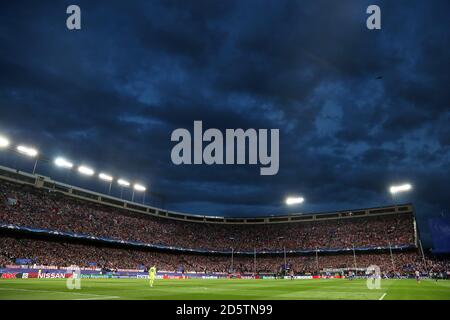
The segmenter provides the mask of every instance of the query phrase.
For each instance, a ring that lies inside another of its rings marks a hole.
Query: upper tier
[[[184,248],[229,251],[232,247],[235,251],[267,250],[328,249],[362,247],[415,246],[416,234],[412,205],[404,205],[320,214],[270,218],[248,218],[241,222],[231,221],[227,218],[215,218],[223,221],[210,221],[209,216],[196,220],[189,219],[198,216],[182,215],[171,217],[174,213],[155,208],[139,205],[74,187],[22,173],[18,173],[2,167],[0,171],[0,197],[4,199],[0,203],[0,223],[77,233],[120,240],[137,241],[152,244]],[[13,200],[8,203],[7,198],[16,199],[17,203]]]

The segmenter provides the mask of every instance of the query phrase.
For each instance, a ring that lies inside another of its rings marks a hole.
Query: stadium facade
[[[273,215],[265,217],[225,217],[206,215],[197,215],[178,212],[168,210],[140,204],[103,194],[70,185],[52,180],[51,178],[37,174],[34,175],[21,171],[2,166],[0,166],[0,179],[4,180],[32,186],[54,192],[58,192],[67,196],[87,201],[117,208],[125,209],[134,212],[170,219],[190,222],[205,223],[240,224],[256,224],[283,223],[337,219],[385,215],[399,213],[414,214],[414,210],[412,204],[403,204],[388,206],[369,208],[310,214],[295,213],[287,215]],[[415,218],[414,220],[414,227],[416,231]],[[415,237],[417,240],[417,233],[415,230]]]
[[[56,277],[73,264],[80,265],[89,278],[104,275],[103,270],[115,270],[114,276],[125,276],[140,277],[150,264],[161,265],[159,276],[181,276],[220,277],[237,275],[245,277],[258,275],[269,276],[280,273],[294,273],[300,277],[305,276],[310,277],[334,273],[340,276],[350,270],[363,273],[369,265],[378,263],[391,274],[412,273],[419,265],[424,271],[429,268],[420,247],[413,205],[404,204],[354,210],[307,214],[293,214],[285,216],[253,217],[241,218],[192,215],[139,204],[58,182],[41,175],[35,175],[0,166],[0,185],[5,202],[0,213],[0,238],[6,251],[2,253],[6,258],[4,274],[9,274],[16,267],[28,274],[36,275],[38,269]],[[48,256],[48,252],[58,252],[53,256]]]

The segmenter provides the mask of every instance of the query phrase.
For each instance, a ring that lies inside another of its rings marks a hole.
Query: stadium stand
[[[73,265],[84,267],[94,266],[109,270],[124,269],[133,269],[138,270],[140,266],[157,265],[160,270],[171,272],[177,271],[211,273],[228,273],[231,269],[231,256],[221,256],[154,252],[143,250],[119,248],[39,239],[19,238],[11,236],[1,236],[0,241],[0,264],[4,267],[15,264],[16,259],[29,259],[38,265],[66,267]],[[325,254],[317,257],[313,256],[291,256],[287,258],[288,267],[297,274],[316,274],[318,270],[354,268],[356,259],[357,268],[364,269],[374,264],[379,266],[383,271],[390,273],[412,274],[416,270],[426,270],[431,268],[436,272],[450,270],[450,265],[448,261],[440,262],[436,260],[426,259],[427,267],[419,255],[415,252],[395,253],[394,258],[395,271],[393,268],[390,253],[379,253],[359,254],[355,257],[351,254]],[[264,256],[256,258],[257,273],[279,273],[284,265],[283,257]],[[254,273],[255,262],[253,257],[246,257],[241,256],[233,258],[233,272],[244,273]]]
[[[223,273],[266,273],[275,274],[288,270],[300,275],[321,273],[336,269],[344,270],[362,270],[373,264],[380,266],[383,271],[392,275],[411,275],[415,270],[449,272],[448,260],[439,261],[434,258],[425,258],[418,253],[416,228],[412,206],[406,205],[302,216],[267,218],[244,219],[196,217],[167,212],[161,215],[162,210],[133,204],[69,186],[41,180],[33,176],[1,169],[0,174],[0,266],[10,268],[17,264],[41,265],[53,268],[63,268],[73,265],[104,270],[117,270],[121,269],[140,270],[151,265],[157,265],[159,270],[171,272]]]
[[[271,250],[322,249],[335,249],[355,247],[402,246],[413,246],[415,242],[412,214],[402,213],[388,215],[290,223],[248,225],[184,222],[135,213],[121,209],[110,208],[102,205],[70,198],[55,192],[51,192],[1,181],[0,190],[3,200],[0,206],[0,222],[20,226],[76,233],[120,240],[137,241],[147,243],[193,249],[220,250],[251,251],[256,248],[263,251]]]

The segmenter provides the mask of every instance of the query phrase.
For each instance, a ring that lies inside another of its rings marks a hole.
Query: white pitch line
[[[104,300],[113,299],[118,299],[121,297],[117,296],[103,296],[99,297],[86,298],[72,299],[73,300],[99,300],[106,299]]]
[[[88,293],[70,292],[53,291],[47,290],[34,290],[30,289],[12,288],[0,288],[0,290],[20,291],[29,292],[40,292],[45,293],[64,294],[82,295],[85,296],[92,296],[99,297],[95,299],[100,299],[104,298],[106,299],[117,298],[121,298],[117,296],[112,296],[93,294]]]
[[[384,293],[379,299],[379,300],[383,300],[387,293]]]

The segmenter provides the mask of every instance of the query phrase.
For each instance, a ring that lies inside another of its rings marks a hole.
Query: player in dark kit
[[[349,271],[348,276],[349,280],[353,280],[354,278],[354,273],[351,271]]]

